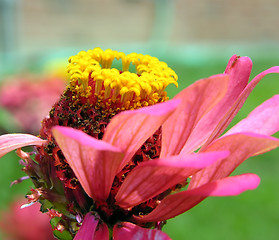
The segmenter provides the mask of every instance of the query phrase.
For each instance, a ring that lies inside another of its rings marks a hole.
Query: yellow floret
[[[134,109],[145,106],[150,105],[167,100],[165,89],[169,84],[174,84],[177,88],[177,76],[173,70],[165,63],[160,61],[156,58],[148,55],[136,54],[137,53],[126,54],[108,49],[104,51],[99,48],[86,51],[81,51],[75,56],[69,57],[69,64],[67,69],[70,75],[70,90],[74,93],[76,100],[80,97],[88,98],[93,94],[99,99],[98,102],[99,107],[107,108],[108,105],[119,102],[118,107],[126,109]],[[114,59],[122,61],[122,71],[111,67]],[[128,72],[131,65],[135,65],[136,73]]]

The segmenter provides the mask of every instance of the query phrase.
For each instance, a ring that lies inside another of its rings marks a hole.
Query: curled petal
[[[239,56],[235,54],[235,55],[232,56],[229,60],[225,70],[225,73],[228,73],[237,62],[240,57]]]
[[[230,135],[234,133],[247,132],[251,132],[260,134],[271,135],[275,133],[279,130],[279,95],[276,95],[266,101],[251,112],[248,116],[248,117],[239,122],[239,123],[230,129],[225,135]]]
[[[93,214],[89,213],[87,213],[83,221],[82,225],[78,231],[75,237],[74,236],[74,240],[93,240],[94,238],[95,232],[99,221]]]
[[[92,137],[79,130],[67,127],[55,126],[52,131],[53,135],[71,168],[72,168],[74,172],[87,194],[93,199],[106,200],[109,194],[113,181],[124,155],[119,149],[105,142]]]
[[[157,104],[152,106],[146,107],[140,109],[127,111],[122,112],[113,117],[111,121],[108,125],[106,131],[104,135],[103,140],[119,148],[126,153],[124,158],[119,169],[119,171],[121,170],[135,153],[142,145],[166,120],[173,112],[176,108],[180,102],[180,100],[171,100],[166,102]]]
[[[177,156],[145,162],[136,167],[128,176],[120,188],[115,198],[116,200],[116,204],[124,208],[129,208],[147,200],[161,193],[177,184],[184,183],[188,177],[192,175],[201,169],[210,165],[219,160],[228,156],[230,152],[225,151],[221,152],[213,152],[209,153],[193,154],[186,156]]]
[[[248,83],[252,68],[252,60],[248,57],[240,57],[235,55],[230,58],[230,59],[226,68],[225,73],[230,75],[230,81],[228,91],[229,95],[230,94],[233,99],[237,98],[242,91],[246,86]],[[235,96],[233,98],[232,95],[233,95]]]
[[[22,147],[34,145],[36,146],[40,146],[44,144],[46,141],[32,135],[28,134],[6,134],[0,136],[0,157],[4,156],[6,154],[11,151]]]
[[[214,180],[223,178],[228,176],[244,161],[248,158],[255,155],[261,154],[265,152],[269,151],[279,146],[279,140],[276,138],[263,135],[256,134],[250,133],[237,133],[239,134],[228,135],[218,139],[213,142],[203,151],[209,151],[226,150],[230,151],[230,155],[226,158],[209,166],[194,174],[189,185],[189,189],[196,188],[204,184]]]
[[[113,239],[116,240],[132,239],[139,240],[171,240],[167,235],[167,234],[159,230],[142,228],[136,225],[129,222],[123,222],[115,225],[113,229]]]
[[[174,97],[177,99],[181,99],[181,104],[177,108],[175,112],[171,116],[163,125],[162,134],[162,144],[161,157],[163,158],[167,156],[180,154],[179,153],[191,135],[194,128],[201,118],[207,114],[224,96],[226,92],[228,83],[229,77],[228,75],[220,74],[209,78],[198,81],[187,88]]]
[[[275,66],[275,67],[270,68],[257,75],[245,88],[234,103],[232,107],[228,110],[221,120],[218,125],[207,140],[207,141],[204,146],[205,147],[211,142],[219,136],[226,128],[234,117],[238,112],[243,105],[247,98],[255,87],[260,81],[262,78],[268,74],[273,73],[279,73],[279,66]]]
[[[229,82],[227,90],[225,95],[219,103],[210,111],[205,115],[203,117],[194,127],[193,131],[183,148],[182,153],[187,153],[195,150],[201,146],[210,136],[214,130],[218,125],[220,121],[233,105],[245,87],[247,86],[252,67],[252,62],[250,58],[246,57],[239,57],[235,55],[230,59],[225,72],[229,77]]]
[[[221,179],[208,183],[197,188],[170,195],[163,199],[159,205],[150,213],[144,216],[138,217],[134,217],[136,221],[143,222],[163,221],[174,217],[188,210],[196,205],[200,202],[207,197],[212,196],[230,196],[237,195],[247,190],[252,190],[256,188],[260,183],[260,179],[257,175],[253,174],[241,174],[243,175],[234,176]]]

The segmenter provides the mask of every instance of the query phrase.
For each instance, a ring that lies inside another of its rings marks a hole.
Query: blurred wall
[[[201,0],[197,1],[193,0],[177,0],[176,2],[175,15],[175,22],[172,40],[175,42],[214,42],[241,43],[246,42],[251,43],[258,43],[264,41],[279,41],[279,32],[275,30],[279,23],[279,17],[278,13],[279,5],[279,1],[275,0],[236,0],[232,1],[216,0]]]
[[[13,62],[21,58],[23,63],[26,57],[32,58],[46,54],[57,54],[68,49],[77,52],[73,49],[86,49],[98,46],[113,47],[118,45],[118,50],[128,49],[130,45],[134,52],[137,47],[144,48],[143,52],[157,51],[166,54],[166,50],[175,47],[177,57],[185,55],[185,50],[189,54],[198,55],[196,54],[211,55],[213,51],[215,56],[224,54],[224,50],[229,49],[233,52],[239,52],[239,48],[244,47],[257,53],[260,45],[261,54],[275,54],[274,49],[278,50],[279,33],[276,29],[279,22],[279,16],[276,12],[279,8],[279,1],[273,0],[237,0],[231,1],[213,0],[80,0],[0,0],[0,62]]]
[[[122,42],[127,43],[135,41],[139,42],[143,42],[147,40],[149,36],[154,12],[154,5],[152,1],[131,1],[117,0],[113,1],[105,0],[47,0],[38,0],[34,1],[22,0],[21,8],[22,18],[20,31],[19,48],[28,48],[41,50],[42,45],[47,49],[51,48],[66,47],[81,45],[87,45],[91,43],[108,43],[112,42],[117,43]]]

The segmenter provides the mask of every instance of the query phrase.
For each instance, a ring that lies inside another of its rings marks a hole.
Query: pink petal
[[[259,74],[247,85],[233,105],[226,113],[216,128],[208,139],[204,146],[206,146],[220,135],[226,128],[234,117],[238,112],[243,105],[249,95],[254,88],[260,81],[265,75],[272,73],[279,73],[279,66],[275,66],[275,67],[270,68]]]
[[[115,176],[124,155],[119,149],[105,142],[92,137],[79,130],[67,127],[56,126],[52,129],[53,134],[67,161],[73,170],[87,194],[92,198],[105,201],[108,196]]]
[[[186,143],[194,128],[201,118],[207,114],[224,96],[226,92],[229,79],[227,75],[220,74],[220,75],[213,76],[207,79],[204,79],[196,82],[178,94],[174,99],[181,99],[181,104],[177,108],[175,112],[171,116],[163,125],[163,130],[161,158],[172,155],[177,155]]]
[[[239,134],[228,135],[216,140],[209,145],[204,151],[209,152],[226,150],[230,151],[230,155],[225,159],[219,162],[214,163],[210,166],[203,169],[197,173],[193,175],[190,183],[188,189],[196,188],[204,184],[214,180],[229,176],[240,164],[248,158],[255,155],[261,154],[265,152],[269,151],[279,146],[279,139],[275,138],[257,134],[249,133],[237,133]]]
[[[240,57],[237,55],[233,55],[229,60],[225,70],[225,73],[228,73],[235,64],[236,62],[237,64],[237,61]]]
[[[107,225],[104,223],[99,222],[98,227],[97,225],[97,229],[95,233],[94,240],[109,240],[109,231]]]
[[[205,198],[211,196],[230,196],[237,195],[247,190],[252,190],[256,188],[259,184],[260,180],[258,176],[254,174],[241,174],[243,175],[234,176],[225,178],[211,182],[200,187],[195,189],[185,191],[168,196],[164,199],[161,202],[151,213],[144,216],[138,217],[134,217],[137,221],[142,222],[146,222],[161,221],[169,219],[189,210],[200,202]]]
[[[6,134],[1,136],[0,137],[0,157],[4,156],[4,155],[13,150],[23,147],[32,145],[39,146],[43,145],[46,141],[32,135],[28,134]]]
[[[230,94],[234,94],[236,98],[246,86],[248,83],[252,68],[252,62],[250,58],[248,57],[242,57],[234,55],[230,59],[226,68],[225,73],[230,75],[230,85],[228,91],[229,89]]]
[[[246,57],[237,57],[235,54],[230,60],[226,69],[225,73],[229,75],[229,83],[228,88],[226,94],[222,100],[209,112],[197,123],[187,141],[181,152],[183,154],[194,151],[202,145],[212,133],[226,113],[232,106],[243,90],[246,86],[248,82],[252,67],[252,62],[250,58]]]
[[[116,224],[113,229],[113,239],[116,240],[166,240],[170,240],[170,239],[167,235],[167,234],[159,230],[153,229],[149,229],[143,228],[129,222],[121,222],[123,223]]]
[[[82,225],[78,231],[75,237],[74,236],[74,240],[93,240],[94,238],[95,233],[96,229],[97,226],[99,221],[95,216],[90,213],[87,213],[83,221]]]
[[[209,153],[193,154],[186,156],[180,156],[170,157],[166,159],[162,159],[154,160],[142,163],[131,172],[125,180],[119,190],[115,198],[116,200],[116,204],[123,208],[129,208],[154,197],[177,184],[185,182],[186,179],[201,169],[210,165],[219,160],[228,156],[230,152],[225,151],[221,152],[213,152]]]
[[[146,140],[149,137],[160,127],[173,112],[177,106],[180,102],[180,100],[171,100],[166,102],[143,108],[135,110],[122,112],[113,117],[111,121],[108,125],[106,131],[104,135],[103,140],[119,148],[126,153],[125,157],[122,162],[119,170],[121,170],[131,158],[134,154],[142,145]]]
[[[225,135],[229,135],[234,133],[243,132],[251,132],[260,134],[271,135],[275,133],[279,130],[279,95],[277,95],[269,99],[259,106],[249,114],[249,116],[241,121],[236,125],[229,130]]]

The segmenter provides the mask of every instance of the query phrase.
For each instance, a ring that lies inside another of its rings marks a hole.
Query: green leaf
[[[73,239],[71,235],[68,231],[64,230],[63,232],[57,231],[59,230],[54,230],[53,233],[56,238],[60,240],[71,240]]]
[[[65,230],[63,232],[57,231],[59,230],[54,230],[53,233],[56,238],[60,240],[72,240],[73,238],[69,231]],[[60,221],[61,220],[63,219],[59,217],[55,217],[50,220],[50,221],[52,228],[55,229],[57,225]]]

